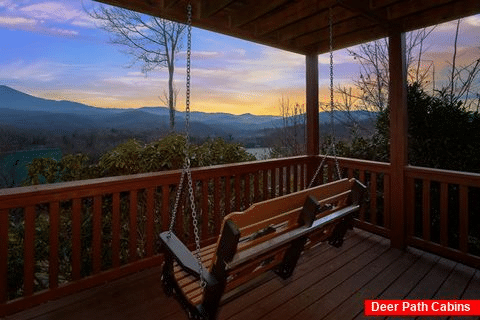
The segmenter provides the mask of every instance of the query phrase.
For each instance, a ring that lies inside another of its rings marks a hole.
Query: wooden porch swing
[[[355,179],[342,179],[335,151],[334,140],[332,145],[339,180],[311,188],[312,184],[325,161],[324,157],[307,189],[254,204],[243,212],[234,212],[224,217],[219,237],[215,244],[201,248],[194,199],[189,157],[186,155],[169,230],[159,234],[165,258],[162,274],[162,284],[167,295],[174,294],[187,312],[190,319],[216,319],[220,304],[228,297],[248,289],[248,282],[260,275],[271,270],[285,280],[292,275],[302,251],[323,241],[327,241],[337,247],[341,246],[347,229],[353,228],[353,214],[359,210],[366,187]],[[182,187],[186,176],[187,179],[195,238],[196,249],[193,253],[174,235],[173,229]],[[186,119],[187,151],[188,149],[188,138],[190,91],[191,15],[191,5],[188,5],[187,91],[186,104],[187,115]],[[331,54],[331,77],[333,80],[332,59]],[[334,88],[331,80],[331,91]],[[331,97],[333,109],[333,93]]]

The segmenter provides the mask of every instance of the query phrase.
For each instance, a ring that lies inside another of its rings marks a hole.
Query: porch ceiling
[[[480,4],[478,0],[320,0],[192,0],[193,14],[193,26],[285,50],[302,54],[318,54],[328,51],[328,25],[329,7],[333,12],[333,22],[334,48],[339,49],[385,37],[391,28],[408,31],[480,13]],[[186,0],[95,0],[97,1],[180,22],[186,22]]]

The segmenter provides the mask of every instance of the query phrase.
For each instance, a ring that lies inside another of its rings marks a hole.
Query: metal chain
[[[206,286],[206,282],[203,273],[203,266],[200,254],[200,241],[197,212],[195,205],[195,200],[193,186],[193,181],[191,173],[191,166],[190,157],[188,156],[189,148],[190,106],[191,84],[191,54],[192,42],[191,38],[192,24],[192,8],[191,3],[188,3],[187,8],[187,52],[186,75],[186,129],[186,148],[187,152],[186,163],[186,171],[188,183],[189,196],[194,233],[196,249],[195,255],[199,264],[200,272],[200,286],[203,290]]]
[[[168,237],[170,238],[173,231],[174,224],[176,220],[176,216],[180,199],[181,194],[183,187],[184,180],[185,174],[185,167],[186,163],[185,161],[184,166],[184,167],[182,171],[179,185],[177,190],[176,195],[174,206],[170,222],[169,228],[169,232]]]
[[[325,154],[307,188],[311,188],[322,168],[331,149],[334,157],[337,174],[339,179],[341,179],[341,172],[337,156],[335,142],[335,137],[334,114],[335,107],[334,100],[334,76],[333,43],[333,28],[332,9],[330,6],[329,11],[329,37],[330,69],[330,118],[330,122],[332,135],[331,146],[327,149]]]
[[[336,151],[335,141],[335,137],[334,112],[335,108],[334,99],[334,74],[333,67],[334,69],[333,52],[333,11],[331,7],[329,9],[329,39],[330,61],[330,108],[331,122],[332,140],[331,145],[336,167],[338,178],[341,179],[341,173]]]
[[[191,50],[192,44],[191,40],[192,20],[192,7],[190,2],[187,7],[187,48],[186,71],[186,109],[185,132],[185,157],[179,185],[177,191],[169,228],[169,235],[172,234],[175,221],[185,178],[185,175],[187,177],[188,189],[192,220],[194,230],[195,246],[196,244],[195,256],[198,262],[200,270],[200,286],[203,290],[206,286],[206,282],[204,278],[204,272],[200,254],[200,238],[199,233],[197,212],[196,210],[192,175],[191,173],[190,146],[189,142],[190,138],[189,134],[190,130],[190,107],[191,85]]]

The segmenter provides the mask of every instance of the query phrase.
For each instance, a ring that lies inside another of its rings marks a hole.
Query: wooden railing
[[[480,268],[480,174],[476,174],[414,167],[408,167],[406,171],[407,185],[407,243],[431,252]]]
[[[180,171],[165,172],[134,175],[0,190],[0,317],[45,301],[126,275],[163,262],[159,253],[158,234],[169,227],[170,212],[173,207],[180,177]],[[195,204],[200,217],[199,226],[202,243],[211,243],[219,232],[223,216],[231,212],[247,208],[251,203],[305,189],[308,157],[303,156],[291,158],[192,169],[193,184],[195,191]],[[182,199],[175,223],[175,232],[183,242],[192,244],[194,236],[189,206]]]
[[[366,230],[383,236],[389,238],[391,225],[390,216],[390,167],[388,163],[384,163],[343,158],[339,158],[339,162],[344,176],[355,177],[367,186],[368,192],[365,200],[366,202],[360,211],[359,215],[356,220],[356,225],[361,228]],[[328,163],[333,167],[333,163],[331,159]]]
[[[161,172],[0,190],[0,317],[58,297],[78,291],[162,263],[157,235],[169,227],[170,213],[174,203],[180,176],[180,171]],[[480,202],[480,175],[411,167],[406,168],[407,190],[407,243],[468,264],[478,268],[480,264]],[[233,211],[243,210],[253,203],[306,188],[321,158],[302,156],[298,157],[192,169],[196,208],[200,215],[199,227],[202,244],[212,243],[218,234],[223,216]],[[356,177],[369,188],[366,202],[356,220],[357,227],[389,237],[391,233],[390,178],[390,165],[385,163],[339,158],[343,177]],[[194,237],[189,205],[184,200],[184,192],[174,227],[179,238],[191,245]],[[334,161],[329,157],[318,182],[323,183],[336,179]]]

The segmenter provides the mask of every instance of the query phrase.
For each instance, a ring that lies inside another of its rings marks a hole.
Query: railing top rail
[[[410,178],[425,179],[455,184],[471,186],[480,187],[480,174],[474,173],[455,171],[449,170],[428,168],[412,166],[407,166],[405,170],[406,176]]]
[[[25,187],[0,189],[0,209],[11,208],[19,205],[24,206],[39,203],[43,203],[51,201],[59,201],[115,192],[119,192],[137,189],[142,189],[159,185],[165,185],[178,183],[181,170],[170,170],[166,171],[119,176],[50,184],[45,184]],[[275,167],[287,165],[293,165],[296,163],[304,163],[308,158],[308,156],[298,156],[296,157],[238,163],[196,168],[192,168],[192,177],[198,180],[223,176],[239,174]]]
[[[381,162],[368,160],[348,158],[341,157],[337,157],[341,165],[346,166],[353,166],[358,169],[368,170],[378,172],[382,172],[389,173],[391,169],[390,163]],[[334,161],[334,158],[330,156],[326,156],[328,161]],[[323,157],[322,155],[317,157]]]

